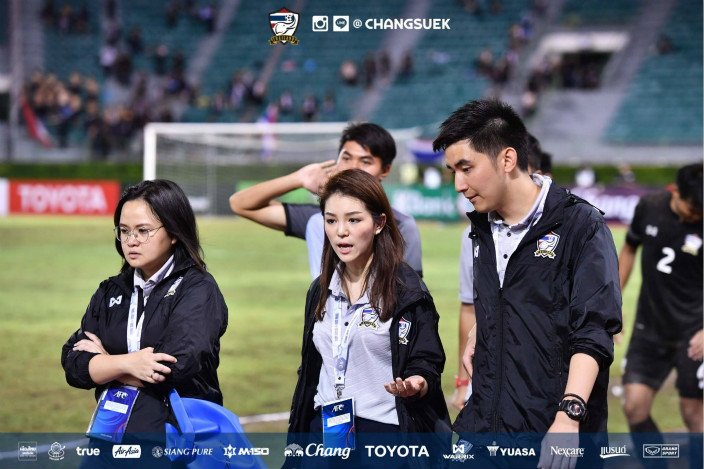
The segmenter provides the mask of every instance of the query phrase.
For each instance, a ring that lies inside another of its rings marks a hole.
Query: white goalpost
[[[269,179],[292,171],[305,164],[337,158],[340,136],[348,122],[327,123],[150,123],[144,129],[143,180],[160,179],[172,179],[184,189],[196,213],[203,214],[229,214],[228,198],[242,182],[254,182]],[[397,143],[399,160],[403,159],[405,143],[418,134],[418,129],[391,131]]]

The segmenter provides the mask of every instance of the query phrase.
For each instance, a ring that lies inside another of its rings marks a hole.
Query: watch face
[[[568,411],[573,415],[577,417],[581,417],[584,412],[584,408],[582,404],[578,401],[571,401],[568,407]]]

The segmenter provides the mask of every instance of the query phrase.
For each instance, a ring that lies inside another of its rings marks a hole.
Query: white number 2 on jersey
[[[675,258],[675,250],[669,247],[664,247],[662,250],[664,257],[658,262],[656,267],[658,271],[662,272],[669,275],[672,271],[672,267],[670,265]]]

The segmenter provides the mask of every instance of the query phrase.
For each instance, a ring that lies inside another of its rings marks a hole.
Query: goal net
[[[143,179],[171,179],[184,189],[196,213],[203,214],[230,214],[228,197],[237,190],[246,185],[287,174],[308,163],[336,159],[342,130],[347,126],[346,122],[331,123],[236,123],[228,124],[188,123],[153,123],[145,126]],[[391,131],[396,140],[398,149],[397,161],[401,159],[403,144],[416,134],[415,130]]]

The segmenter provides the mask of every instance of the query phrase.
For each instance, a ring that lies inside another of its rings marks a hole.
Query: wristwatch
[[[587,414],[587,410],[585,405],[582,401],[575,399],[565,399],[560,402],[558,409],[560,411],[564,411],[570,419],[578,421],[585,421]]]

